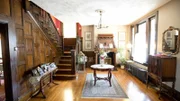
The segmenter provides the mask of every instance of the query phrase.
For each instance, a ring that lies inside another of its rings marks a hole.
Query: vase
[[[104,59],[100,59],[100,64],[103,65],[104,63]]]

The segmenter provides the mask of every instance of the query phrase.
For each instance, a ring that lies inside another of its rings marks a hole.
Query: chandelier
[[[97,29],[105,28],[108,28],[108,26],[103,25],[102,22],[102,14],[104,11],[100,9],[98,9],[94,11],[100,14],[100,19],[97,26],[96,25]]]

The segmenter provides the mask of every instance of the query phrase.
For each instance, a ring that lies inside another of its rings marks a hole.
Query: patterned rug
[[[112,74],[112,77],[111,81],[112,85],[110,88],[109,82],[104,80],[97,80],[96,83],[95,87],[94,85],[94,80],[93,75],[92,73],[88,73],[86,77],[86,79],[82,93],[82,98],[128,98],[127,96],[121,87],[118,83],[115,77]],[[96,76],[101,77],[105,77],[108,75],[104,74],[99,74]]]

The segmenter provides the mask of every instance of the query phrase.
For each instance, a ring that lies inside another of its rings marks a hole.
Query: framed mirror
[[[163,32],[163,36],[162,49],[165,54],[169,54],[173,55],[178,54],[179,50],[179,42],[180,38],[179,33],[180,35],[180,30],[177,28],[173,28],[175,27],[170,26],[168,29]]]

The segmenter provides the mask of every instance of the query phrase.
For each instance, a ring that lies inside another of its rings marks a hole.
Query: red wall
[[[62,36],[62,29],[63,31],[62,26],[62,22],[53,16],[51,14],[51,17],[58,31],[60,36]]]
[[[82,25],[81,27],[80,23],[76,23],[77,36],[82,37]]]

